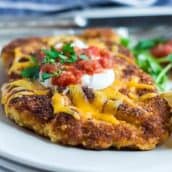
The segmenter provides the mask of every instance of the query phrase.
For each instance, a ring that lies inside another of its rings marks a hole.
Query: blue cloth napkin
[[[33,15],[37,14],[36,15],[51,13],[57,13],[62,12],[65,10],[69,10],[77,8],[85,8],[88,6],[104,5],[108,6],[114,6],[118,4],[123,5],[128,5],[127,1],[120,1],[123,3],[119,3],[119,0],[118,1],[112,0],[0,0],[0,15]],[[172,5],[172,0],[156,0],[155,5]],[[146,0],[148,1],[150,0]]]
[[[90,5],[101,4],[106,2],[106,3],[110,0],[0,0],[0,14],[6,14],[4,15],[13,14],[21,15],[28,14],[34,14],[32,15],[39,14],[43,14],[60,12],[65,10],[69,10],[75,8],[82,8],[86,7]]]

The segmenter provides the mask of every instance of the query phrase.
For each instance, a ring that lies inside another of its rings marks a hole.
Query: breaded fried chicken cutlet
[[[165,99],[161,98],[151,77],[140,69],[135,63],[135,61],[130,51],[119,44],[119,36],[110,29],[89,29],[78,35],[65,35],[48,37],[16,39],[4,47],[1,54],[2,59],[10,81],[2,86],[2,103],[6,116],[10,119],[14,121],[20,126],[33,130],[37,134],[47,137],[53,142],[73,146],[80,146],[90,149],[107,149],[111,147],[119,149],[125,148],[143,150],[149,150],[154,148],[165,140],[169,135],[168,123],[170,116],[170,108]]]

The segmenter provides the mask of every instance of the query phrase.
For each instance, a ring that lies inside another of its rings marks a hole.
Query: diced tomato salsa
[[[58,71],[57,70],[57,68],[55,64],[44,64],[43,66],[42,64],[41,70],[42,72],[51,73]]]
[[[62,86],[66,86],[70,84],[76,84],[81,82],[81,78],[83,74],[87,74],[91,75],[95,73],[98,73],[104,70],[104,69],[113,68],[114,62],[113,57],[110,53],[110,52],[104,49],[96,48],[98,47],[91,46],[91,47],[79,50],[77,50],[78,53],[76,54],[83,54],[87,56],[89,58],[87,59],[80,59],[78,58],[77,62],[70,64],[64,64],[64,67],[65,69],[60,76],[56,76],[52,78],[52,84],[55,85]],[[56,67],[56,64],[44,64],[43,66],[42,64],[41,71],[43,72],[52,73],[57,71],[58,69],[58,67]]]
[[[165,43],[158,44],[158,45],[153,48],[152,48],[151,52],[153,56],[154,55],[156,57],[163,57],[168,55],[172,53],[172,40],[171,40],[169,41],[168,41]]]

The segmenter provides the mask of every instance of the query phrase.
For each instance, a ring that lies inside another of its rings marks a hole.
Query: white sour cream
[[[83,48],[87,48],[88,46],[82,41],[78,39],[76,40],[72,43],[72,46],[77,47],[82,49]]]
[[[71,45],[74,47],[77,47],[82,49],[83,48],[87,48],[88,46],[82,41],[78,39],[76,39],[76,41],[75,39]],[[56,48],[62,48],[63,44],[63,43],[60,42],[56,44],[55,47]]]
[[[113,69],[107,69],[109,70],[104,70],[104,71],[100,73],[96,73],[92,75],[88,75],[86,74],[82,76],[81,81],[83,86],[86,86],[93,89],[102,89],[106,88],[112,84],[114,82],[115,78],[115,74]]]
[[[96,73],[92,75],[90,75],[86,74],[82,76],[81,80],[81,84],[82,86],[86,86],[93,89],[97,90],[106,88],[112,84],[114,82],[115,78],[115,74],[113,69],[107,69],[109,70],[104,70],[104,71],[100,73]],[[43,86],[44,85],[46,87],[51,87],[51,88],[55,86],[53,85],[52,84],[52,80],[51,78],[44,81],[43,80],[42,82],[40,77],[39,80]],[[41,77],[41,72],[40,75]]]

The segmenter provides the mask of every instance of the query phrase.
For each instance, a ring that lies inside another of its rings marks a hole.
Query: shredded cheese
[[[70,106],[67,101],[67,98],[64,96],[63,96],[57,92],[53,95],[52,99],[52,103],[54,110],[54,114],[65,113],[71,115],[75,118],[77,119],[81,119],[80,118],[79,114],[75,111],[74,110],[75,107]]]
[[[21,52],[22,51],[18,48],[16,48],[15,51],[15,55],[12,65],[8,71],[8,73],[9,75],[13,73],[13,72],[19,74],[20,74],[22,70],[33,65],[33,60],[32,62],[31,57],[27,56]],[[28,59],[28,61],[24,62],[20,62],[20,60],[24,57],[26,59]]]
[[[129,81],[127,85],[130,87],[132,87],[142,89],[147,89],[152,90],[156,88],[152,85],[145,84],[134,82],[136,81],[130,81],[130,83]]]
[[[104,113],[101,112],[102,108],[102,106],[104,101],[105,100],[101,101],[97,99],[94,99],[94,104],[91,104],[86,98],[83,92],[81,87],[78,85],[73,85],[69,87],[71,99],[72,99],[72,103],[76,106],[80,113],[82,118],[91,119],[95,119],[104,121],[109,122],[115,124],[113,123],[118,123],[118,120],[114,117],[113,113],[108,113],[104,112]]]
[[[149,93],[145,94],[141,96],[140,95],[140,100],[144,101],[145,100],[152,98],[157,96],[157,93]]]

